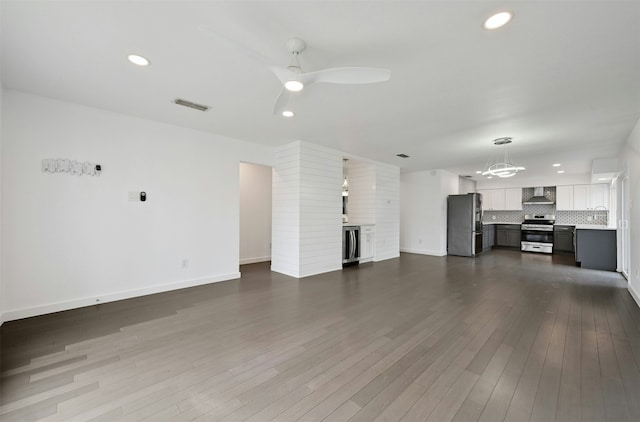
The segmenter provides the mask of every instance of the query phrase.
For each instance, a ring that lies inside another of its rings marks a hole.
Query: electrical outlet
[[[189,260],[187,259],[183,259],[182,262],[182,267],[183,269],[187,269],[189,265]]]
[[[419,239],[418,242],[421,246],[422,243],[422,239]]]

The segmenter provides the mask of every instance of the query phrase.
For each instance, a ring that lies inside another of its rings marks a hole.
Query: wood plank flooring
[[[398,258],[298,280],[271,272],[267,263],[243,266],[241,279],[5,323],[1,332],[1,421],[349,421],[640,421],[640,310],[626,290],[626,281],[615,273],[576,268],[571,256],[535,254],[496,249],[477,258],[435,257],[405,254]]]

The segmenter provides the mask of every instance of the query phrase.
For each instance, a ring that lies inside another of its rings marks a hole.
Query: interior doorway
[[[240,230],[239,243],[239,265],[268,261],[271,261],[272,217],[272,167],[261,165],[241,162],[239,168],[240,202],[240,211],[239,226]]]

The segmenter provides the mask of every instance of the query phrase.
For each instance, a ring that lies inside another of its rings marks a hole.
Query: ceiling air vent
[[[180,99],[176,99],[175,98],[174,103],[179,105],[191,108],[201,111],[206,111],[210,108],[207,106],[191,102],[186,100]]]
[[[399,154],[397,154],[397,157],[404,158],[409,158],[409,156],[403,153]]]

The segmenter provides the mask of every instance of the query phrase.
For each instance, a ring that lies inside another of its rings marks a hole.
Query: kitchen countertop
[[[349,222],[347,223],[343,223],[343,226],[375,226],[375,223],[360,223],[356,222],[352,223],[353,222]]]
[[[498,225],[496,224],[505,225],[520,225],[523,223],[517,222],[507,222],[495,221],[492,221],[488,222],[484,222],[481,224],[486,225]]]
[[[583,224],[579,224],[575,225],[576,230],[577,229],[601,230],[616,230],[616,227],[614,227],[603,225]]]

